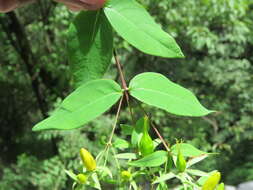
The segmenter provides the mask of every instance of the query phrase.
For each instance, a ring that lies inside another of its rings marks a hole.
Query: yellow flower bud
[[[78,174],[77,177],[78,182],[81,184],[85,184],[87,180],[87,176],[83,174]]]
[[[131,177],[131,173],[128,171],[122,171],[121,173],[121,177],[124,181],[128,181]]]
[[[96,162],[93,157],[86,149],[82,148],[81,147],[80,154],[81,158],[84,165],[88,171],[92,171],[96,169]]]
[[[214,173],[209,177],[208,178],[205,182],[203,186],[202,185],[202,190],[214,190],[219,182],[221,177],[221,176],[220,172],[216,172]]]

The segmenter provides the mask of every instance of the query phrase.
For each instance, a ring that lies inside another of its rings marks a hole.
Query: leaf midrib
[[[121,95],[121,93],[119,92],[115,92],[108,94],[97,99],[96,100],[86,104],[77,109],[78,110],[72,111],[68,110],[70,112],[70,114],[78,111],[81,109],[84,109],[82,108],[87,107],[91,105],[97,103],[95,102],[99,102],[101,99],[105,99],[109,96],[111,96],[117,94]],[[66,110],[67,110],[66,108],[62,107],[59,108],[63,109],[62,108]]]
[[[124,15],[119,13],[119,12],[112,8],[107,7],[104,9],[106,9],[110,10],[114,12],[118,15],[125,20],[136,29],[140,31],[146,35],[144,36],[147,36],[152,39],[152,40],[156,42],[159,41],[162,46],[166,48],[166,50],[171,52],[174,53],[176,52],[170,50],[166,45],[159,40],[158,40],[148,33],[145,32],[142,28],[138,27],[133,23],[128,20]]]
[[[144,91],[149,91],[163,95],[171,97],[178,100],[179,101],[183,102],[187,105],[191,107],[193,106],[194,108],[193,104],[189,104],[189,103],[184,101],[184,99],[181,99],[176,97],[160,91],[152,90],[154,89],[139,88],[133,88],[132,91],[136,90],[139,91],[137,90]],[[130,92],[131,94],[131,91]]]
[[[154,160],[157,159],[162,159],[160,158],[164,159],[166,157],[161,157],[166,155],[165,154],[166,153],[162,152],[158,152],[161,154],[160,157],[158,157],[158,156],[154,158],[150,156],[149,159],[145,159],[144,161],[142,160],[138,160],[131,163],[135,165],[136,163],[138,163],[136,164],[141,163]],[[157,155],[153,155],[151,156],[155,156]],[[164,154],[165,155],[162,155],[162,153]]]

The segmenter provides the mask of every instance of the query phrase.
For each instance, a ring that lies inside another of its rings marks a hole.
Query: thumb
[[[0,12],[5,13],[13,10],[19,6],[19,1],[17,0],[0,0]]]

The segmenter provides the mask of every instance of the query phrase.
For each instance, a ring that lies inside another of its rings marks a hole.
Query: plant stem
[[[113,154],[113,156],[115,160],[117,166],[120,171],[121,168],[119,162],[119,161],[116,157],[116,153],[113,147],[112,146],[111,150]]]
[[[151,122],[151,125],[154,130],[156,133],[158,137],[159,137],[167,151],[170,152],[170,150],[166,142],[162,136],[159,132],[157,128],[156,128],[154,123],[153,123],[151,119],[150,118]]]
[[[123,99],[123,95],[120,100],[116,115],[114,123],[112,130],[112,132],[108,142],[107,147],[109,145],[110,146],[111,145],[113,136],[115,131],[119,116],[122,104]]]
[[[122,69],[122,67],[117,56],[116,50],[114,50],[113,53],[115,61],[118,71],[120,75],[120,77],[122,84],[122,88],[127,91],[128,90],[124,75]]]
[[[105,167],[107,163],[108,155],[110,146],[109,143],[108,143],[105,149],[105,152],[106,156],[105,154],[104,167]]]
[[[119,103],[115,119],[112,130],[111,134],[104,150],[104,153],[103,154],[105,153],[106,155],[105,154],[105,159],[104,166],[105,166],[107,162],[109,149],[112,145],[112,140],[117,124],[120,113],[121,108],[124,96],[122,96],[119,102]],[[99,160],[100,162],[100,158],[103,158],[101,157],[104,155],[100,155],[102,156],[100,157],[99,156]]]
[[[120,63],[115,49],[113,52],[113,53],[115,61],[120,77],[121,83],[122,83],[122,87],[124,90],[124,95],[126,98],[127,103],[129,108],[129,110],[133,124],[134,124],[134,120],[132,108],[131,109],[129,94],[128,89],[125,78],[123,73],[121,64]]]

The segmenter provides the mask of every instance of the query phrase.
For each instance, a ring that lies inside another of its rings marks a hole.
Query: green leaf
[[[192,92],[172,82],[168,78],[158,73],[147,72],[149,73],[143,73],[136,76],[132,79],[130,83],[130,87],[129,91],[132,96],[145,103],[162,109],[168,112],[176,115],[187,116],[203,116],[213,112],[208,110],[202,106]]]
[[[91,81],[81,86],[68,96],[64,100],[58,109],[54,112],[52,116],[42,121],[36,125],[33,129],[33,131],[43,130],[48,129],[72,129],[76,128],[81,127],[88,122],[92,120],[103,113],[107,110],[114,104],[117,102],[122,95],[122,91],[120,87],[115,81],[102,79],[98,80]]]
[[[134,0],[109,0],[104,10],[104,11],[110,23],[120,36],[121,36],[132,45],[145,53],[158,56],[170,58],[179,58],[184,56],[174,39],[160,27],[143,7]]]
[[[117,154],[116,153],[115,158],[120,159],[136,159],[137,157],[138,156],[134,153],[119,153],[121,154]]]
[[[70,64],[71,71],[73,75],[74,79],[74,84],[76,88],[88,81],[102,78],[107,69],[111,62],[112,57],[113,41],[112,28],[110,24],[102,11],[85,11],[78,14],[74,21],[70,26],[68,34],[68,56]]]
[[[113,178],[112,174],[109,168],[104,166],[98,166],[97,169],[100,173],[101,176],[103,177],[108,175],[110,178]]]
[[[101,187],[99,179],[97,173],[93,173],[92,172],[91,177],[93,181],[93,183],[89,184],[94,188],[100,190],[101,190]]]
[[[156,189],[157,190],[168,190],[168,187],[166,183],[162,182],[159,184],[158,185]]]
[[[208,176],[208,173],[204,172],[200,170],[192,169],[188,169],[186,170],[188,174],[189,172],[191,175],[203,177],[201,176]]]
[[[129,142],[123,139],[119,138],[117,138],[113,144],[114,147],[117,148],[122,149],[129,148]]]
[[[200,156],[204,154],[208,154],[207,153],[196,148],[190,144],[182,143],[180,143],[180,150],[183,155],[183,156],[190,157],[195,157]],[[178,145],[176,144],[171,147],[171,152],[175,155],[179,154],[178,153]]]
[[[132,132],[131,137],[131,144],[134,148],[138,147],[138,144],[142,136],[143,129],[144,123],[144,118],[140,118],[136,123]]]
[[[157,167],[165,163],[167,159],[168,155],[169,154],[165,151],[157,151],[149,155],[144,157],[144,158],[128,163],[129,165],[139,167]]]
[[[122,132],[122,134],[127,135],[131,135],[134,128],[133,126],[129,125],[122,124],[120,125]]]
[[[75,181],[77,181],[77,175],[75,174],[70,170],[64,170],[67,175]]]
[[[153,139],[154,148],[155,148],[161,144],[163,142],[158,138],[154,140]]]
[[[132,188],[133,186],[133,190],[138,190],[139,189],[135,181],[131,181],[130,184]]]
[[[206,158],[207,158],[209,154],[203,154],[205,155],[198,156],[191,159],[187,162],[187,168],[188,168],[195,164],[200,162]]]
[[[175,177],[176,177],[174,173],[170,172],[171,173],[164,174],[156,179],[152,184],[154,184],[166,181],[171,179]]]

